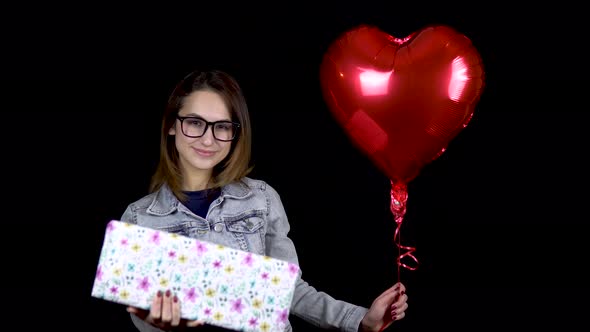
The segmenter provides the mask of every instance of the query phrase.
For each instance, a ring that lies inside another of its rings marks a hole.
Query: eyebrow
[[[208,121],[208,120],[201,116],[195,113],[188,113],[190,114],[182,115],[179,114],[179,116],[184,117],[191,117],[198,118],[203,120]],[[231,119],[222,119],[221,120],[211,121],[208,122],[228,121],[231,122]]]

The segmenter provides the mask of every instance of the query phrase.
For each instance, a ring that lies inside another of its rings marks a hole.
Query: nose
[[[205,132],[202,137],[201,135],[201,141],[204,143],[202,144],[210,145],[214,142],[213,131],[213,127],[211,126],[207,126],[206,130],[205,128]]]

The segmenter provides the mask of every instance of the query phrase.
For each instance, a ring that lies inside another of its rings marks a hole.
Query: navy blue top
[[[205,219],[210,205],[214,200],[218,198],[221,192],[220,188],[214,188],[212,189],[208,189],[197,191],[187,191],[183,192],[187,195],[188,200],[184,203],[193,213]]]

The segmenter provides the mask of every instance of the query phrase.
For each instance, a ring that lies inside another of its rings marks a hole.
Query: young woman
[[[161,132],[160,161],[151,183],[150,194],[129,205],[120,220],[139,225],[176,233],[238,249],[264,255],[298,264],[296,249],[288,234],[290,226],[278,193],[265,182],[247,177],[250,169],[251,128],[247,105],[241,89],[235,79],[226,73],[214,70],[192,72],[177,84],[169,99],[163,118]],[[290,313],[318,327],[346,331],[379,331],[393,322],[403,318],[408,305],[404,285],[399,282],[376,298],[369,309],[335,299],[309,285],[300,276],[297,281]],[[149,311],[131,307],[128,308],[135,326],[142,332],[160,329],[169,330],[178,327],[198,327],[200,331],[211,327],[200,321],[187,321],[180,318],[180,299],[168,289],[157,292]]]

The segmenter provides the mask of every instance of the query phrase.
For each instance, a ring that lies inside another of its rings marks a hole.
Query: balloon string
[[[401,280],[401,267],[411,270],[417,270],[418,261],[416,257],[414,256],[415,248],[413,247],[401,245],[400,229],[402,225],[405,216],[408,193],[407,190],[407,185],[403,183],[397,183],[391,180],[391,200],[390,209],[394,216],[396,225],[394,236],[394,241],[398,249],[397,266],[398,280]],[[403,258],[411,258],[417,266],[411,266],[402,262]]]
[[[401,281],[401,267],[411,270],[417,270],[418,261],[417,259],[413,254],[415,248],[413,247],[401,245],[400,229],[406,212],[406,206],[408,194],[407,191],[407,185],[403,183],[398,183],[391,180],[391,198],[390,209],[394,216],[396,224],[394,236],[394,241],[398,249],[397,265],[398,281]],[[410,258],[415,262],[416,266],[411,266],[402,262],[402,259],[408,257]],[[385,321],[379,330],[381,332],[386,329],[391,321]],[[402,249],[406,252],[401,253]]]

